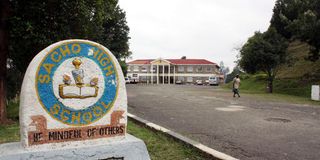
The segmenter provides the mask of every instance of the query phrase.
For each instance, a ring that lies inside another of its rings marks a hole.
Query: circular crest
[[[42,60],[37,70],[36,77],[36,81],[35,85],[38,98],[42,106],[52,118],[69,125],[87,125],[93,123],[107,114],[112,107],[117,95],[118,87],[118,83],[117,70],[108,50],[102,48],[93,43],[78,41],[74,41],[61,44],[48,52]]]

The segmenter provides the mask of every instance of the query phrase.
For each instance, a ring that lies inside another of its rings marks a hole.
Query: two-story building
[[[203,81],[207,80],[211,76],[219,76],[219,67],[217,64],[204,59],[165,59],[160,58],[156,59],[138,59],[127,63],[128,68],[127,73],[128,78],[138,78],[139,82],[156,84],[171,84],[175,83],[179,81],[183,83],[193,83],[197,80],[201,80]]]

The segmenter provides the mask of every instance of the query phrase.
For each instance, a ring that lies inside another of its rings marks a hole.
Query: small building
[[[140,82],[144,83],[161,84],[172,84],[178,81],[182,83],[194,83],[198,80],[202,80],[204,83],[211,76],[219,76],[219,67],[217,64],[204,59],[165,59],[160,58],[156,59],[138,59],[127,63],[128,70],[127,71],[127,76],[130,78],[136,78]]]

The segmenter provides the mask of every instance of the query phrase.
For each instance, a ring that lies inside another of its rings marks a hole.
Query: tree
[[[293,20],[297,19],[299,15],[302,11],[302,3],[304,3],[300,0],[277,0],[275,6],[273,10],[273,15],[271,19],[271,27],[274,27],[277,31],[280,34],[286,38],[289,39],[293,36],[293,34],[288,27]]]
[[[279,34],[277,32],[274,28],[270,27],[267,31],[263,33],[257,32],[250,38],[248,40],[240,50],[240,57],[239,64],[241,68],[245,71],[249,73],[255,73],[261,71],[266,73],[268,78],[268,85],[269,93],[272,93],[273,89],[273,81],[277,73],[279,66],[286,61],[287,57],[286,50],[288,46],[288,41]]]
[[[129,28],[126,21],[126,15],[124,11],[118,6],[114,6],[116,7],[113,7],[110,13],[109,13],[111,17],[107,18],[103,21],[102,26],[104,30],[104,32],[97,41],[98,42],[110,49],[114,55],[115,55],[119,62],[123,72],[125,76],[127,72],[127,67],[125,62],[125,58],[127,58],[132,54],[129,50],[129,42],[128,44],[129,36]]]
[[[6,113],[6,83],[5,79],[7,74],[6,70],[7,66],[8,45],[8,26],[9,6],[9,0],[1,0],[0,3],[0,58],[0,107],[0,124],[2,124],[7,122]]]
[[[118,0],[35,0],[31,1],[21,0],[0,0],[1,7],[0,14],[1,19],[0,26],[0,92],[0,123],[5,118],[6,98],[12,98],[16,95],[21,85],[25,71],[30,62],[36,54],[49,45],[55,42],[67,39],[86,39],[98,42],[108,47],[118,60],[125,73],[126,67],[123,60],[130,56],[129,45],[129,28],[126,22],[126,14],[118,5]],[[8,93],[5,92],[5,86],[9,88]],[[10,7],[10,17],[8,17],[8,11]],[[8,81],[7,86],[5,83],[5,79]],[[10,42],[8,45],[8,38]]]
[[[319,55],[320,49],[320,12],[318,8],[317,10],[319,11],[311,10],[307,10],[304,14],[300,15],[298,19],[293,21],[290,25],[289,27],[292,29],[296,36],[297,37],[303,41],[304,41],[311,45],[310,50],[309,60],[313,61],[317,61],[319,59],[320,53]],[[316,5],[320,5],[319,1],[316,1],[319,3]]]
[[[103,35],[101,36],[103,40],[97,40],[102,44],[108,47],[115,55],[117,59],[119,59],[124,57],[128,57],[132,54],[129,50],[128,38],[129,32],[129,28],[127,25],[126,19],[125,12],[117,6],[112,10],[111,14],[112,18],[106,18],[102,25],[104,29],[105,30]]]
[[[320,55],[320,7],[319,9],[320,4],[320,0],[277,0],[273,12],[274,12],[271,21],[271,27],[274,27],[278,32],[280,34],[288,39],[299,39],[311,45],[310,52],[308,59],[312,61],[315,61],[319,59]]]
[[[220,73],[222,73],[224,69],[225,68],[224,63],[222,60],[219,65],[220,68],[219,69]]]
[[[118,5],[118,0],[35,0],[31,1],[19,0],[11,0],[10,4],[12,11],[12,15],[9,22],[10,34],[10,50],[9,59],[12,60],[10,72],[13,71],[17,79],[11,88],[17,88],[14,86],[20,86],[25,71],[28,65],[35,55],[49,45],[55,42],[67,39],[86,39],[95,41],[108,47],[120,62],[130,56],[129,46],[128,42],[129,38],[129,27],[127,26],[125,13]],[[17,91],[18,90],[12,90],[13,94],[9,94],[14,96]],[[7,78],[12,78],[12,73],[11,75]]]
[[[219,67],[220,67],[219,72],[220,70],[220,73],[224,75],[224,83],[226,83],[228,74],[230,70],[229,71],[229,67],[225,67],[224,63],[225,62],[221,61]]]
[[[229,83],[229,82],[233,81],[234,78],[238,73],[239,75],[243,73],[240,69],[239,66],[235,66],[232,71],[231,73],[226,76],[225,83]],[[229,68],[228,69],[229,71]]]
[[[13,60],[13,65],[16,66],[19,71],[23,73],[34,56],[48,45],[61,40],[74,38],[81,39],[87,39],[99,42],[103,42],[107,41],[105,37],[110,36],[109,30],[116,24],[120,23],[118,18],[113,15],[120,10],[115,10],[117,4],[117,0],[96,0],[92,1],[88,0],[58,0],[54,1],[50,0],[43,1],[37,0],[33,1],[17,0],[12,0],[11,4],[13,12],[13,14],[10,20],[10,53],[9,58]],[[128,46],[123,46],[124,49],[116,53],[128,52]],[[109,24],[110,19],[117,21],[105,28],[103,25]],[[123,57],[122,55],[118,56],[115,57]],[[126,39],[128,42],[128,34]],[[107,44],[114,44],[112,42]],[[123,16],[125,20],[125,15],[123,15]]]

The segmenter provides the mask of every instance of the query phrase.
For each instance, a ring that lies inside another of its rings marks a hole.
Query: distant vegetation
[[[309,50],[310,50],[309,54],[308,59],[312,61],[318,61],[320,54],[320,10],[319,8],[320,4],[320,0],[277,0],[275,6],[273,10],[273,15],[271,19],[271,23],[270,27],[274,27],[277,31],[281,35],[289,40],[293,40],[298,39],[304,42],[307,42],[310,46]]]
[[[287,50],[287,52],[289,55],[289,61],[281,65],[277,78],[284,79],[298,79],[316,82],[320,80],[320,61],[313,62],[308,60],[306,60],[306,58],[309,54],[309,50],[310,46],[306,43],[297,40],[292,42],[291,42]]]
[[[278,75],[276,78],[278,82],[275,86],[276,92],[299,96],[310,97],[311,91],[311,85],[315,84],[320,85],[320,59],[314,62],[305,59],[310,55],[310,49],[309,51],[310,46],[306,43],[298,41],[294,41],[290,43],[290,44],[287,50],[288,54],[289,54],[290,60],[285,63],[280,67]]]
[[[291,42],[287,50],[288,56],[290,60],[280,66],[278,73],[274,81],[274,93],[284,94],[297,96],[304,97],[310,97],[311,91],[311,85],[316,84],[320,85],[320,61],[314,62],[305,59],[309,54],[309,45],[303,42],[295,41]],[[250,74],[244,73],[235,68],[235,69],[232,73],[228,75],[227,79],[228,85],[227,83],[228,88],[231,88],[231,83],[232,79],[235,75],[240,73],[241,83],[240,87],[240,91],[255,93],[265,93],[267,90],[267,75],[263,73]]]
[[[268,87],[268,92],[271,93],[273,92],[273,82],[279,70],[280,65],[286,62],[288,55],[286,51],[288,44],[287,40],[278,33],[275,28],[271,27],[264,33],[258,32],[255,33],[254,36],[250,37],[243,47],[242,47],[240,51],[240,55],[241,59],[239,61],[239,66],[243,69],[248,73],[254,74],[258,72],[262,72],[266,74],[267,83]]]
[[[264,92],[266,91],[301,96],[306,97],[310,97],[311,89],[311,84],[320,84],[320,62],[319,58],[320,46],[320,0],[277,0],[274,8],[270,26],[267,31],[262,33],[258,31],[251,37],[248,40],[240,50],[240,57],[238,61],[238,67],[245,72],[242,76],[242,89],[256,91]],[[232,74],[227,79],[233,79]],[[273,86],[275,90],[271,90]],[[250,73],[254,75],[246,74]]]

